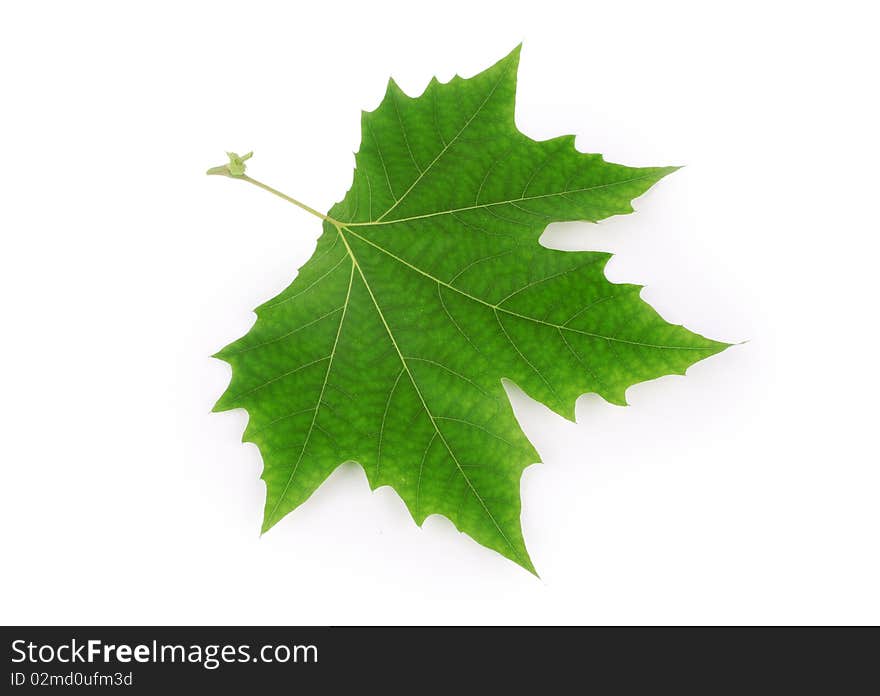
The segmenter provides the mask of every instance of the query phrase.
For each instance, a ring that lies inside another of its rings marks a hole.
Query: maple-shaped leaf
[[[547,224],[557,221],[594,221],[632,211],[631,201],[676,167],[634,168],[608,163],[599,155],[577,152],[572,135],[537,142],[518,131],[513,120],[519,48],[474,78],[431,82],[419,98],[408,97],[392,80],[378,109],[362,114],[362,138],[350,191],[326,216],[245,175],[243,159],[230,152],[230,164],[211,171],[256,183],[323,218],[323,231],[314,253],[287,289],[258,308],[254,328],[216,355],[232,365],[233,378],[214,410],[246,409],[250,417],[243,439],[257,444],[262,455],[267,493],[263,531],[304,502],[341,463],[354,460],[363,467],[372,488],[390,485],[402,498],[418,525],[433,513],[445,516],[461,531],[533,572],[520,526],[520,480],[523,469],[540,459],[518,425],[501,381],[505,377],[564,417],[573,419],[577,396],[593,391],[614,404],[624,404],[629,385],[673,373],[682,375],[688,366],[727,347],[665,321],[639,297],[641,285],[609,283],[603,272],[610,253],[552,251],[537,242]]]

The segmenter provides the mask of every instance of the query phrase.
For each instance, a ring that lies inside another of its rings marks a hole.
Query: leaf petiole
[[[254,154],[250,152],[241,157],[233,152],[228,152],[229,163],[208,169],[206,173],[210,175],[220,175],[235,179],[244,180],[286,201],[291,203],[315,216],[332,224],[338,228],[342,223],[291,197],[266,184],[259,181],[245,174],[246,166],[244,162]]]

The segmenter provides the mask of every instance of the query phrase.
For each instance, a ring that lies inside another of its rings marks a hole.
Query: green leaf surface
[[[676,167],[633,168],[605,162],[601,156],[577,152],[572,135],[536,142],[518,131],[513,120],[519,48],[490,68],[470,79],[432,80],[422,95],[409,98],[392,80],[378,109],[362,114],[362,139],[351,189],[325,216],[302,205],[323,219],[323,231],[313,255],[286,290],[259,307],[254,328],[216,355],[232,365],[233,379],[214,410],[246,409],[250,417],[243,439],[259,446],[267,491],[264,532],[305,501],[343,461],[359,462],[372,488],[392,486],[419,525],[431,514],[442,514],[473,539],[534,572],[521,532],[519,487],[522,470],[540,458],[519,427],[501,382],[504,377],[566,418],[573,419],[576,398],[592,391],[614,404],[624,404],[628,386],[669,374],[683,374],[688,366],[728,347],[666,322],[640,298],[640,285],[609,283],[604,274],[608,253],[556,251],[537,242],[546,225],[555,221],[595,221],[632,211],[631,202]],[[243,160],[236,155],[241,171],[223,172],[277,192],[243,174]]]

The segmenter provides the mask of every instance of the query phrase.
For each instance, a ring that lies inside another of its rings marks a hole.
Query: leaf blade
[[[624,404],[628,386],[667,374],[683,374],[688,366],[728,347],[666,322],[640,298],[640,286],[610,283],[603,273],[609,254],[597,252],[564,252],[543,248],[537,240],[550,221],[597,220],[632,211],[632,201],[677,167],[625,167],[576,150],[573,135],[537,142],[520,133],[513,122],[519,46],[511,54],[473,78],[430,83],[420,97],[407,97],[392,80],[380,106],[362,114],[363,137],[351,188],[329,212],[315,253],[286,290],[260,307],[252,331],[216,355],[233,365],[233,381],[214,409],[246,408],[251,419],[244,435],[262,451],[267,492],[264,532],[301,504],[344,461],[359,462],[372,488],[393,486],[419,525],[431,514],[445,515],[462,532],[534,573],[521,530],[519,483],[523,469],[540,459],[518,425],[501,383],[505,377],[558,413],[573,420],[576,398],[593,391],[612,403]]]

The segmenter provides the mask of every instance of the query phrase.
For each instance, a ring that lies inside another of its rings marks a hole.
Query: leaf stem
[[[270,186],[252,178],[245,173],[247,167],[245,162],[253,156],[253,151],[241,156],[234,152],[226,152],[229,161],[225,164],[210,168],[205,172],[209,175],[219,175],[231,178],[244,180],[279,197],[284,200],[291,203],[317,217],[330,223],[339,228],[342,223],[287,195]]]
[[[291,203],[321,219],[329,222],[338,227],[340,223],[328,216],[323,214],[311,207],[287,195],[270,186],[245,174],[237,177],[234,177],[248,182],[279,197],[280,198]]]

